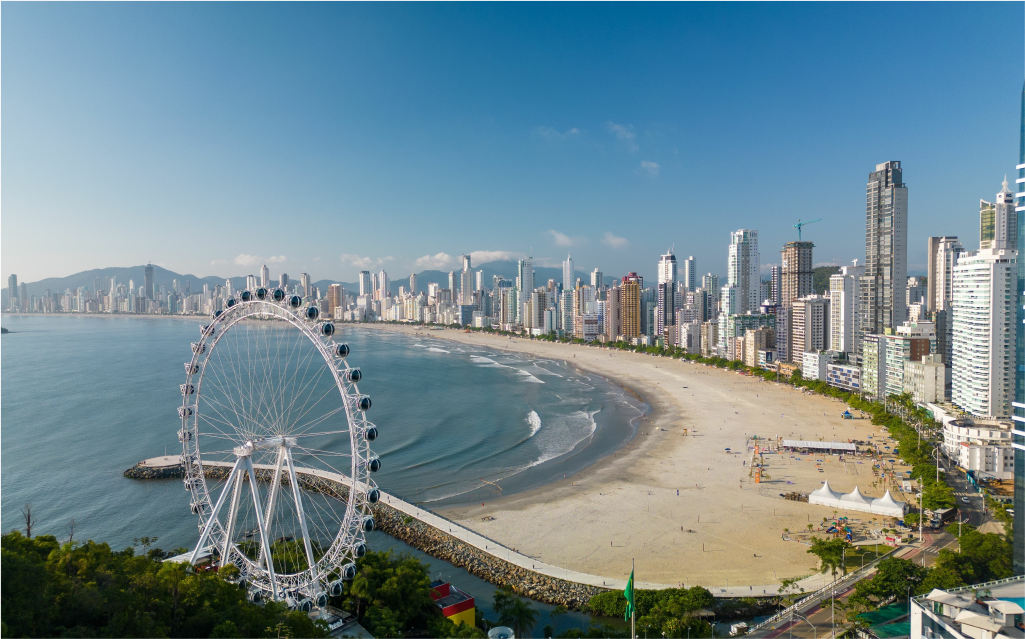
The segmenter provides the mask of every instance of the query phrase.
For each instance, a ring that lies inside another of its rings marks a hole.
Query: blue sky
[[[358,270],[385,268],[394,279],[425,268],[447,268],[465,251],[482,260],[531,252],[540,263],[556,263],[571,251],[579,269],[653,277],[658,256],[673,244],[679,258],[694,254],[700,272],[724,273],[730,230],[759,229],[762,264],[776,263],[797,219],[824,218],[804,231],[816,244],[815,262],[847,262],[864,254],[864,197],[867,175],[879,161],[902,160],[910,199],[909,271],[924,269],[926,236],[951,234],[976,247],[979,198],[991,199],[1017,163],[1025,16],[1022,3],[420,4],[4,3],[0,46],[3,96],[0,190],[0,272],[30,281],[92,268],[152,262],[197,275],[244,275],[270,260],[271,270],[351,281]]]

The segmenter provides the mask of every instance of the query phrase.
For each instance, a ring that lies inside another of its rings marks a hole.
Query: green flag
[[[631,570],[631,574],[626,586],[624,593],[627,603],[625,613],[624,620],[630,620],[635,610],[634,579],[634,574]]]

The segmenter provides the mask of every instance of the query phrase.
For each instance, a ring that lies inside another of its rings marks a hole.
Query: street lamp
[[[812,627],[813,631],[814,639],[817,639],[817,628],[812,624],[808,618],[795,612],[796,611],[791,610],[790,639],[792,639],[793,617],[796,616],[808,623]]]

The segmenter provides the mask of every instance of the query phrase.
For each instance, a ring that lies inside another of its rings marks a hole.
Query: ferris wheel
[[[191,557],[192,563],[209,554],[216,566],[236,565],[253,601],[269,598],[306,611],[326,604],[329,595],[341,595],[344,581],[356,576],[355,560],[366,553],[365,533],[375,528],[369,505],[377,502],[381,494],[368,474],[378,471],[382,462],[368,448],[378,429],[365,418],[372,401],[356,387],[362,373],[348,364],[349,345],[334,342],[335,325],[320,318],[318,307],[280,289],[243,291],[228,299],[193,345],[179,408],[185,488],[191,495],[191,510],[199,519],[200,538]]]

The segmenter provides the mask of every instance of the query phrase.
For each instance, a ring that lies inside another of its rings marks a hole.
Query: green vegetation
[[[821,266],[819,267],[814,267],[812,272],[813,276],[813,289],[816,294],[821,295],[829,290],[829,280],[832,275],[839,272],[839,267],[835,266]]]
[[[107,543],[59,542],[50,534],[30,538],[15,531],[0,537],[2,560],[2,636],[147,637],[327,637],[327,627],[301,612],[291,611],[283,603],[267,602],[259,605],[248,602],[246,590],[235,582],[238,572],[232,565],[218,572],[196,570],[184,563],[166,563],[162,560],[185,549],[167,553],[151,546],[157,538],[136,539],[143,553],[137,554],[134,546],[114,552]],[[411,557],[371,552],[357,562],[358,574],[340,598],[331,603],[356,613],[361,623],[377,637],[401,637],[410,631],[421,636],[465,638],[486,637],[482,630],[453,622],[443,617],[431,598],[427,565]],[[523,620],[536,613],[518,599],[514,615]]]
[[[845,558],[845,551],[852,546],[846,541],[840,538],[825,540],[818,538],[813,538],[811,548],[806,552],[816,555],[820,560],[822,573],[831,572],[832,578],[836,578],[838,570],[845,574],[847,573]]]
[[[688,630],[691,637],[712,637],[712,628],[710,624],[695,615],[699,610],[716,608],[716,601],[708,590],[700,587],[658,590],[636,590],[637,619],[636,624],[639,633],[647,628],[649,636],[656,636],[664,632],[667,637],[687,636]],[[592,597],[588,604],[589,611],[596,615],[623,618],[626,608],[626,599],[621,591],[607,591]],[[593,636],[587,634],[575,635],[576,636]]]
[[[282,604],[254,605],[247,600],[245,590],[229,581],[232,571],[212,572],[192,572],[186,564],[164,563],[165,552],[147,546],[151,539],[142,540],[144,554],[136,554],[134,547],[114,552],[107,543],[60,543],[50,534],[29,538],[16,531],[0,537],[2,561],[2,636],[151,637],[327,637],[326,628],[313,622],[306,614],[290,611]]]

